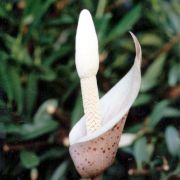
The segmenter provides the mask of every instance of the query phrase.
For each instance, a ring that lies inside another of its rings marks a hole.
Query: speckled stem
[[[97,83],[96,76],[90,76],[92,77],[81,78],[81,87],[83,100],[83,104],[86,121],[86,124],[87,134],[91,133],[97,130],[101,126],[100,109],[99,97]]]
[[[93,180],[103,180],[103,174],[100,175],[94,178],[91,179]]]

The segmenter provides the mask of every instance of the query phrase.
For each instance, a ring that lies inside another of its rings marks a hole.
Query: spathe
[[[122,132],[127,115],[127,114],[137,95],[140,89],[141,77],[140,67],[141,63],[141,56],[142,56],[140,44],[134,34],[130,32],[135,44],[136,51],[136,55],[135,60],[133,65],[127,74],[107,93],[102,97],[100,101],[102,122],[102,127],[96,131],[90,134],[86,135],[86,125],[84,116],[78,121],[71,131],[69,136],[70,144],[70,153],[76,167],[76,168],[82,177],[94,177],[100,174],[111,165],[113,161],[118,147],[120,136]]]

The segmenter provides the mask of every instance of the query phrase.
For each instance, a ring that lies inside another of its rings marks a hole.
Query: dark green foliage
[[[180,23],[180,4],[178,0],[165,1],[157,0],[138,1],[128,0],[124,1],[108,0],[95,1],[87,0],[78,1],[62,0],[0,0],[0,148],[0,179],[32,179],[36,176],[40,179],[46,180],[71,179],[80,179],[68,154],[67,139],[70,129],[79,119],[83,114],[79,80],[76,72],[74,60],[75,35],[78,17],[81,10],[85,8],[89,9],[93,15],[100,45],[99,49],[101,62],[98,77],[99,90],[101,95],[107,92],[128,70],[133,63],[134,55],[134,46],[128,31],[135,32],[142,46],[143,57],[142,64],[142,85],[139,95],[129,113],[124,133],[133,133],[136,138],[130,145],[119,149],[115,163],[104,173],[104,179],[142,179],[163,180],[175,178],[179,178],[180,170],[180,104],[179,100],[180,96]]]

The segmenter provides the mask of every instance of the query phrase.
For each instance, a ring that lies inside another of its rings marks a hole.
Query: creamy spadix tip
[[[87,17],[91,18],[91,14],[90,14],[89,10],[85,9],[83,9],[80,13],[79,17],[83,16],[81,17]]]
[[[85,10],[82,10],[79,17],[77,30],[76,35],[76,46],[75,59],[77,71],[80,78],[89,77],[97,74],[97,73],[99,66],[99,60],[98,43],[98,39],[96,33],[96,32],[92,18],[90,13],[88,10],[84,9]]]

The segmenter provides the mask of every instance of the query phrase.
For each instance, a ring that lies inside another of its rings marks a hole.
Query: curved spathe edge
[[[91,134],[86,135],[86,128],[85,117],[83,116],[75,125],[72,129],[69,135],[70,146],[71,145],[91,140],[101,135],[110,129],[117,124],[122,117],[128,112],[133,103],[136,98],[140,88],[141,78],[141,73],[140,69],[142,53],[141,51],[141,47],[135,35],[131,32],[130,33],[134,41],[136,52],[136,54],[133,66],[131,68],[125,76],[103,96],[100,100],[101,113],[102,121],[102,127],[96,131]]]

